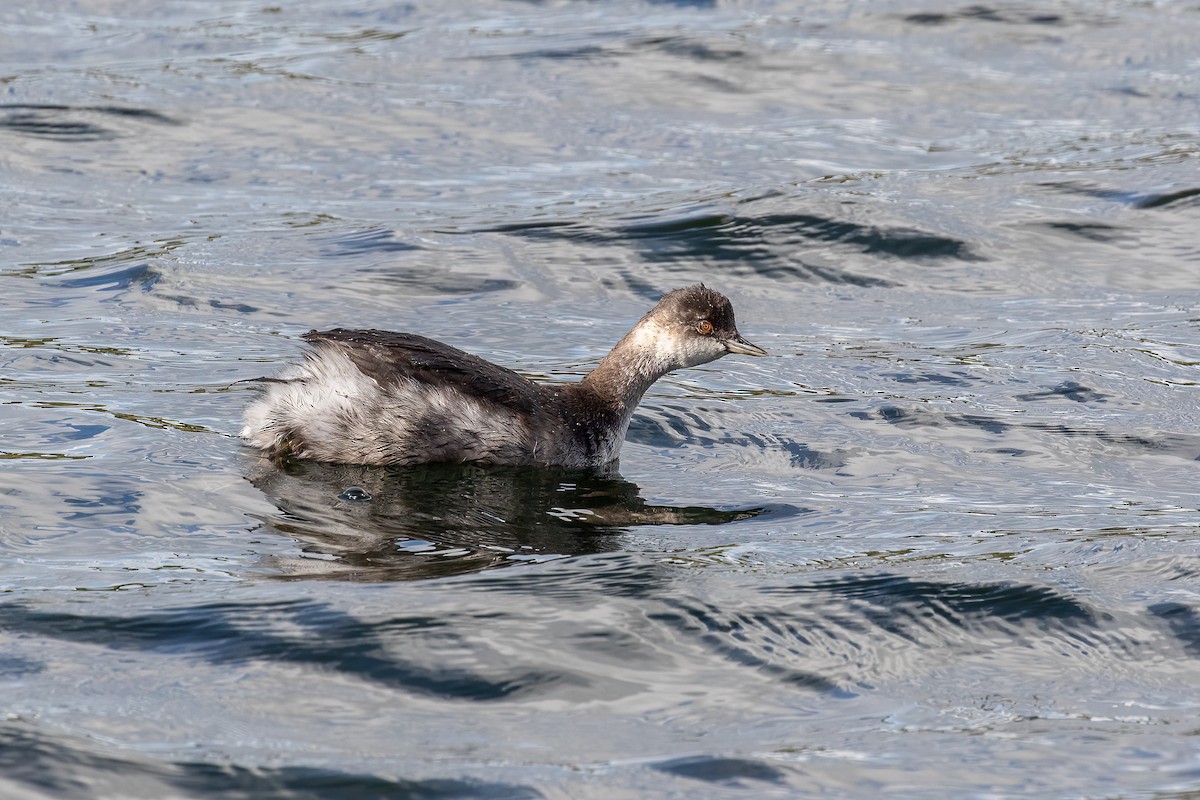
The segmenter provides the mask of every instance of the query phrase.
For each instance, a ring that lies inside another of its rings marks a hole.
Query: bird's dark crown
[[[722,294],[701,284],[691,286],[672,291],[663,296],[653,310],[647,315],[671,323],[693,326],[702,320],[709,320],[717,332],[730,333],[737,331],[731,302]]]

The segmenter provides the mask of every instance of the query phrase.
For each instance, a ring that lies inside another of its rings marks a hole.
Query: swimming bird
[[[740,336],[729,299],[702,284],[668,292],[585,378],[575,383],[537,382],[444,343],[415,334],[340,328],[303,335],[310,348],[303,363],[277,378],[264,378],[262,395],[247,408],[243,439],[275,458],[291,457],[343,464],[404,465],[439,462],[578,467],[601,467],[616,462],[636,405],[654,382],[672,370],[708,363],[731,353],[763,357],[767,352]]]

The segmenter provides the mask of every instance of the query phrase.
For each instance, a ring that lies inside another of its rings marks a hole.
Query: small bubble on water
[[[366,502],[372,500],[372,495],[360,486],[352,486],[345,489],[337,498],[349,502]]]

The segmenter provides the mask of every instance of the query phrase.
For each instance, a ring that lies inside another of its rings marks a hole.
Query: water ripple
[[[855,222],[808,213],[775,213],[756,216],[702,212],[679,217],[634,219],[606,228],[570,222],[537,222],[484,228],[478,232],[496,232],[531,238],[576,241],[585,244],[634,248],[647,262],[663,264],[677,270],[693,270],[698,262],[734,275],[753,274],[765,278],[876,287],[893,286],[894,282],[877,276],[863,275],[804,255],[803,246],[830,245],[872,256],[882,256],[923,263],[947,260],[968,261],[983,260],[968,243],[960,239],[909,228],[865,226]]]
[[[489,701],[542,690],[551,685],[577,681],[572,675],[550,669],[499,668],[485,671],[453,666],[431,654],[439,651],[445,658],[461,640],[453,629],[467,621],[460,619],[417,615],[367,622],[321,603],[290,602],[261,605],[211,605],[167,610],[134,617],[86,615],[38,610],[20,603],[4,604],[0,630],[105,647],[114,650],[138,650],[186,655],[216,664],[244,664],[256,661],[297,664],[335,672],[415,694],[445,698]],[[413,656],[406,659],[393,654],[399,645]],[[482,620],[496,615],[483,612]]]
[[[977,21],[1018,25],[1061,26],[1069,24],[1069,20],[1056,13],[1026,12],[1013,9],[1004,10],[983,5],[970,5],[953,12],[919,12],[903,16],[904,21],[914,24],[928,26],[944,25],[953,21]]]
[[[707,783],[723,784],[738,788],[753,788],[753,782],[772,784],[784,784],[787,776],[785,771],[764,761],[741,758],[706,756],[695,756],[668,760],[653,764],[654,769],[675,775]]]
[[[123,134],[120,129],[109,124],[102,124],[91,119],[97,117],[108,122],[124,119],[167,125],[179,125],[177,121],[162,113],[148,109],[111,106],[79,106],[40,104],[0,104],[0,128],[35,137],[64,140],[83,141],[96,141],[116,138]]]
[[[50,735],[21,724],[0,726],[0,769],[7,784],[21,784],[59,798],[85,800],[99,796],[153,797],[218,795],[229,800],[319,800],[332,797],[347,800],[372,800],[376,798],[409,798],[413,800],[448,800],[452,798],[508,798],[526,800],[543,797],[537,790],[519,785],[455,779],[393,779],[370,774],[315,767],[250,765],[193,761],[155,761],[125,754],[118,756],[107,754],[96,742]]]
[[[709,407],[660,406],[642,410],[632,423],[627,436],[628,441],[656,448],[677,448],[688,445],[709,449],[723,447],[769,456],[782,455],[792,468],[837,470],[845,467],[852,455],[848,450],[824,451],[778,433],[742,433],[711,424],[709,420],[716,419],[722,410]]]
[[[924,408],[911,408],[889,405],[869,411],[849,411],[849,417],[862,420],[879,420],[901,428],[942,428],[955,427],[979,430],[999,436],[1016,431],[1029,431],[1091,441],[1101,444],[1169,455],[1192,461],[1200,460],[1200,435],[1169,433],[1145,434],[1115,433],[1099,428],[1089,428],[1058,423],[1022,420],[1010,417],[1003,418],[987,414],[968,414],[950,413]],[[1082,399],[1065,394],[1053,392],[1022,396],[1027,400],[1061,396],[1080,402],[1100,402],[1088,394]]]

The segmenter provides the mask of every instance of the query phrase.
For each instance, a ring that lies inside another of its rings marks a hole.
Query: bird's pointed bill
[[[767,351],[749,342],[739,335],[725,341],[724,343],[729,353],[753,356],[764,356],[768,355]]]

